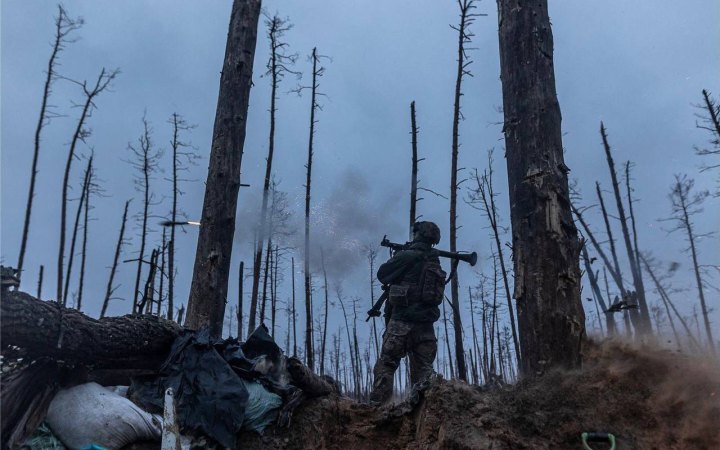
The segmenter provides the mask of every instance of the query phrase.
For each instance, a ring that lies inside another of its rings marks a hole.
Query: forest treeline
[[[202,217],[197,221],[184,215],[182,193],[200,184],[184,176],[205,152],[192,144],[193,127],[179,110],[159,128],[144,115],[139,121],[139,135],[129,142],[124,164],[133,174],[136,196],[127,199],[116,217],[93,220],[92,209],[112,193],[104,191],[99,174],[112,169],[98,166],[90,144],[92,115],[121,74],[120,70],[103,68],[86,82],[67,78],[61,72],[62,53],[70,50],[84,23],[59,6],[34,139],[28,194],[16,267],[22,290],[31,290],[23,272],[29,264],[40,265],[35,295],[81,310],[89,302],[102,302],[100,317],[106,316],[110,303],[124,297],[128,314],[153,314],[194,328],[209,324],[214,335],[245,336],[263,322],[287,354],[300,356],[317,373],[333,375],[351,395],[366,397],[372,382],[371,368],[380,351],[382,325],[375,320],[366,326],[364,314],[379,296],[374,274],[383,256],[377,246],[369,245],[359,251],[367,264],[367,291],[349,294],[341,279],[329,278],[322,246],[312,240],[314,138],[322,119],[323,77],[332,76],[330,59],[314,47],[305,61],[292,45],[290,19],[261,13],[259,1],[234,2],[223,70]],[[568,183],[568,170],[563,161],[560,122],[552,64],[552,40],[546,8],[535,18],[507,13],[500,27],[501,68],[503,81],[505,150],[511,207],[498,202],[496,152],[488,151],[483,166],[467,169],[458,166],[463,119],[463,86],[472,74],[472,30],[479,15],[474,0],[458,0],[457,49],[453,98],[452,135],[447,148],[451,166],[447,198],[437,187],[420,184],[426,151],[414,101],[408,105],[408,147],[394,150],[409,156],[409,231],[423,210],[420,195],[430,195],[423,201],[448,203],[449,251],[458,251],[458,201],[470,205],[488,227],[467,231],[487,239],[492,249],[483,270],[470,279],[452,278],[436,331],[439,341],[436,370],[445,376],[474,383],[511,382],[521,374],[541,372],[549,353],[556,365],[573,366],[579,351],[568,337],[590,335],[640,341],[670,339],[673,349],[717,356],[718,337],[711,318],[718,292],[710,283],[718,266],[700,242],[716,230],[703,230],[696,219],[706,204],[720,198],[720,183],[712,191],[695,185],[693,174],[679,174],[669,181],[663,226],[686,241],[686,252],[668,265],[644,246],[639,224],[656,219],[635,217],[639,187],[632,175],[643,169],[628,161],[615,162],[610,131],[613,124],[598,123],[599,151],[605,156],[607,173],[602,179]],[[70,83],[78,86],[80,111],[69,137],[65,167],[42,176],[57,178],[60,206],[58,224],[33,223],[34,200],[55,201],[35,191],[39,160],[50,144],[41,138],[54,117],[52,88],[55,83]],[[236,216],[240,176],[248,98],[253,78],[255,95],[269,95],[267,147],[260,207],[251,217]],[[278,122],[307,120],[307,150],[301,160],[305,173],[303,208],[291,204],[280,182],[284,175],[273,168]],[[705,89],[697,97],[697,126],[706,140],[686,153],[697,156],[699,170],[717,173],[720,168],[720,103]],[[85,292],[87,269],[106,261],[89,261],[92,227],[118,227],[105,292]],[[176,260],[177,230],[201,225],[192,277],[178,277],[178,266],[190,264]],[[239,274],[228,272],[236,226],[253,226],[253,241],[240,244],[252,249],[252,260],[240,262]],[[513,29],[546,20],[544,49],[530,51],[509,37]],[[56,261],[32,259],[33,234],[56,227],[58,235]],[[277,99],[289,91],[307,101],[307,117],[286,117]],[[528,336],[552,333],[566,353],[556,354]],[[260,71],[253,66],[257,39],[267,39],[270,50]],[[682,269],[691,272],[693,289],[677,290],[671,281]],[[536,73],[529,74],[512,65],[518,55],[538,61]],[[119,291],[115,280],[119,270],[134,272],[133,286]],[[56,291],[44,287],[45,267],[55,263]],[[409,365],[403,364],[397,374],[400,388],[409,386]],[[536,77],[551,90],[531,90],[528,76]],[[190,300],[176,297],[178,284],[190,288]],[[238,285],[238,299],[228,298],[228,283]],[[335,313],[343,320],[332,330],[328,318]],[[311,258],[320,258],[320,271],[310,266]],[[534,108],[542,109],[542,120],[533,120]],[[161,139],[171,144],[165,153],[157,143]],[[295,228],[293,217],[302,218],[302,229]],[[537,292],[555,292],[550,300]],[[518,102],[515,96],[523,95],[531,101]],[[549,169],[534,164],[543,159]],[[266,81],[256,82],[261,70]],[[128,230],[140,230],[132,239]]]

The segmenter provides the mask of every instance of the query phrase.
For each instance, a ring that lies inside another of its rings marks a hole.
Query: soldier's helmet
[[[421,221],[419,222],[415,222],[413,226],[413,236],[414,240],[428,243],[432,245],[435,245],[439,243],[441,236],[439,227],[435,223],[427,221]]]

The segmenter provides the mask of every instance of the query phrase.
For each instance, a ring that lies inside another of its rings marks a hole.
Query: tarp
[[[183,331],[173,344],[170,354],[159,371],[159,376],[138,378],[133,380],[129,395],[142,406],[154,412],[162,412],[165,389],[172,388],[175,393],[178,422],[183,432],[196,430],[212,438],[225,447],[235,448],[236,436],[243,427],[261,432],[274,418],[283,396],[291,393],[294,388],[282,382],[282,352],[269,335],[265,326],[261,324],[244,344],[233,338],[220,341],[211,340],[207,329],[196,332],[187,330]],[[271,389],[276,394],[268,395],[254,391],[252,408],[248,409],[248,401],[251,397],[248,387],[244,381],[256,381],[263,386],[252,385],[252,389]]]

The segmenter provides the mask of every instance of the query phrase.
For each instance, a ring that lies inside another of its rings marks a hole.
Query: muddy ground
[[[714,363],[668,351],[649,348],[635,349],[619,343],[605,343],[601,345],[588,344],[583,369],[575,371],[552,371],[537,379],[495,389],[485,389],[456,381],[436,380],[414,405],[409,402],[378,409],[363,405],[346,398],[332,397],[310,400],[297,410],[289,429],[269,428],[262,437],[249,433],[242,436],[239,449],[298,449],[307,448],[336,449],[577,449],[582,448],[580,436],[583,431],[611,432],[617,436],[617,449],[720,449],[720,368]],[[593,448],[609,448],[602,443]]]

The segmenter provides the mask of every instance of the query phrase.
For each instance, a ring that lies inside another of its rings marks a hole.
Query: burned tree
[[[602,121],[600,129],[607,161],[610,173],[622,232],[627,253],[634,285],[638,301],[640,333],[645,334],[652,332],[648,307],[645,298],[644,288],[641,271],[634,253],[624,207],[622,201],[619,184],[610,146],[608,142],[606,130]]]
[[[56,72],[57,59],[67,43],[73,42],[68,37],[71,33],[81,27],[83,23],[82,19],[73,19],[69,17],[62,5],[58,5],[58,13],[55,19],[55,34],[51,54],[48,63],[39,117],[34,136],[34,145],[29,190],[19,254],[17,268],[20,279],[22,279],[22,273],[31,217],[36,179],[38,171],[37,167],[39,156],[41,136],[44,127],[53,116],[49,110],[48,101],[50,97],[52,85],[58,76]]]
[[[498,4],[501,77],[502,81],[504,122],[511,213],[513,256],[515,280],[514,297],[517,301],[520,348],[522,357],[520,369],[523,375],[537,374],[552,366],[578,367],[581,359],[581,339],[584,334],[584,313],[580,298],[579,239],[571,216],[567,175],[568,169],[564,162],[561,129],[561,115],[556,93],[553,60],[553,42],[546,0],[531,3],[523,0],[500,0]]]
[[[688,246],[686,250],[690,252],[698,293],[702,316],[710,350],[712,354],[717,354],[712,334],[709,317],[709,310],[705,298],[704,283],[698,260],[697,240],[707,235],[697,233],[692,217],[702,211],[702,203],[709,194],[707,191],[693,192],[694,180],[677,174],[669,196],[671,203],[671,217],[665,220],[674,222],[675,226],[669,232],[681,231],[685,233]]]
[[[170,215],[170,219],[173,224],[177,223],[179,214],[178,205],[178,199],[182,192],[179,188],[179,173],[188,170],[188,165],[194,164],[198,156],[193,152],[194,148],[191,144],[182,140],[181,133],[189,131],[193,129],[195,125],[189,125],[182,116],[177,113],[173,113],[169,121],[173,129],[173,135],[170,143],[172,152],[172,203]],[[167,316],[169,320],[173,320],[174,308],[175,264],[175,247],[176,239],[175,235],[176,227],[171,225],[169,241],[167,247],[167,257],[168,299]]]
[[[233,4],[222,73],[204,201],[187,315],[185,326],[195,329],[209,325],[212,336],[219,336],[222,331],[235,223],[242,157],[246,129],[248,105],[261,2],[257,0],[235,0]]]
[[[508,272],[505,263],[500,237],[501,226],[498,223],[498,217],[495,199],[497,195],[494,190],[493,181],[493,163],[492,150],[488,154],[488,168],[481,177],[476,169],[473,178],[476,183],[476,188],[471,190],[470,189],[468,202],[472,207],[477,207],[484,212],[490,224],[494,239],[495,246],[500,265],[501,272],[507,303],[510,322],[515,350],[515,355],[518,365],[520,361],[520,350],[516,330],[514,309],[512,306],[512,297],[510,292]]]
[[[305,233],[304,244],[304,274],[306,322],[305,351],[306,363],[309,368],[314,368],[313,331],[310,261],[310,215],[311,185],[313,154],[313,149],[315,130],[315,125],[317,121],[315,117],[317,110],[321,108],[317,98],[323,94],[319,92],[319,78],[323,76],[326,68],[319,66],[321,57],[317,52],[317,48],[313,48],[311,56],[311,60],[313,65],[311,86],[298,88],[298,93],[303,89],[311,89],[310,123],[309,128],[308,155],[306,167],[306,181],[305,186],[306,190],[305,201],[305,224],[304,229]]]
[[[134,159],[130,162],[137,172],[134,179],[135,189],[140,191],[143,197],[142,208],[140,215],[140,247],[137,262],[137,267],[133,295],[132,313],[138,313],[142,312],[138,308],[139,299],[141,294],[140,287],[140,283],[145,254],[145,250],[147,241],[149,210],[154,198],[150,187],[150,183],[153,174],[158,170],[161,153],[154,148],[154,144],[151,138],[152,130],[148,121],[143,114],[142,122],[143,126],[143,130],[136,145],[128,143],[128,147]]]
[[[720,156],[720,106],[707,90],[702,89],[703,103],[697,107],[702,111],[697,116],[700,121],[696,125],[699,129],[703,129],[711,133],[711,137],[709,143],[711,147],[695,147],[696,155],[703,156]],[[701,171],[705,171],[720,168],[720,162],[715,162],[702,164]],[[720,184],[717,191],[714,196],[720,196]]]
[[[88,165],[87,185],[86,185],[83,229],[83,233],[81,251],[81,261],[79,278],[77,302],[76,308],[81,311],[84,288],[85,273],[87,258],[87,247],[89,220],[89,212],[91,208],[90,203],[90,198],[92,193],[101,193],[99,186],[95,182],[95,174],[92,162],[93,157],[91,156]]]
[[[84,174],[80,197],[78,203],[71,239],[70,248],[68,259],[67,270],[65,276],[65,281],[62,302],[63,306],[67,306],[67,298],[69,291],[69,286],[71,278],[75,252],[77,236],[79,228],[80,219],[85,203],[88,188],[90,181],[90,177],[92,162],[92,156],[88,161]]]
[[[125,204],[118,240],[116,245],[115,252],[108,282],[100,316],[101,319],[105,316],[111,297],[116,289],[113,285],[113,283],[116,272],[119,259],[124,241],[124,235],[127,218],[128,208],[131,200],[127,200]]]
[[[462,82],[464,77],[471,74],[468,68],[472,62],[467,55],[467,46],[474,35],[468,30],[478,15],[471,11],[475,9],[474,0],[458,0],[460,11],[460,22],[458,26],[450,26],[458,32],[458,45],[457,68],[454,97],[451,162],[449,244],[451,252],[457,252],[457,200],[458,184],[459,122],[463,117],[461,111]],[[467,380],[467,374],[463,341],[463,331],[459,303],[459,283],[457,273],[454,269],[454,275],[451,280],[451,298],[453,309],[453,321],[455,336],[455,348],[458,377],[462,380]],[[453,262],[453,268],[457,268],[457,262]]]
[[[270,128],[268,142],[268,152],[266,160],[266,168],[264,180],[262,202],[260,214],[260,221],[254,259],[252,286],[249,320],[249,329],[251,333],[255,326],[255,313],[257,306],[259,287],[260,270],[264,242],[268,233],[266,229],[268,218],[268,202],[272,173],[272,167],[275,145],[275,139],[277,104],[277,89],[284,76],[289,73],[298,74],[289,67],[296,62],[297,54],[287,54],[288,44],[283,41],[284,34],[293,27],[288,21],[276,15],[264,21],[268,29],[267,36],[270,42],[270,48],[271,54],[266,66],[267,70],[265,74],[271,77],[270,122]]]
[[[72,163],[76,156],[75,152],[79,142],[83,142],[90,136],[91,130],[85,127],[87,120],[96,106],[94,101],[98,95],[107,89],[119,72],[119,70],[107,71],[104,67],[98,76],[94,85],[88,85],[87,81],[81,82],[75,82],[82,88],[84,96],[84,102],[81,107],[81,112],[74,132],[69,145],[68,154],[65,166],[62,188],[61,189],[61,208],[57,279],[57,301],[63,298],[63,286],[65,242],[69,180],[71,171]]]
[[[410,201],[410,209],[409,232],[410,239],[412,240],[414,224],[417,218],[417,213],[416,209],[417,205],[418,176],[418,164],[421,159],[418,159],[418,151],[417,144],[418,130],[416,120],[416,116],[415,101],[411,101],[411,129],[412,155],[411,178]]]

